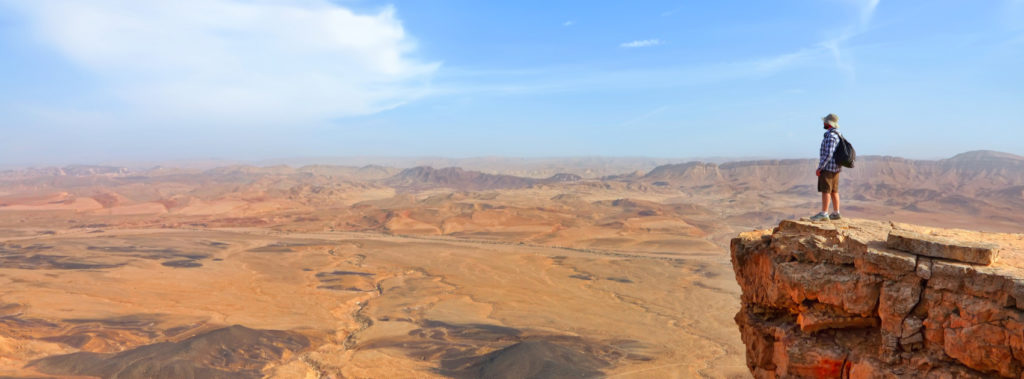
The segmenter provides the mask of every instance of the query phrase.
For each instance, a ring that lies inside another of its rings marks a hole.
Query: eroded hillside
[[[599,176],[515,168],[542,174],[524,178],[499,170],[319,166],[233,166],[200,171],[162,167],[145,170],[92,166],[0,172],[0,376],[242,377],[490,377],[494,375],[619,375],[623,377],[740,377],[748,375],[740,334],[731,320],[739,308],[740,289],[731,273],[726,244],[737,233],[815,211],[812,161],[761,161],[660,166],[650,172]],[[1003,231],[1015,231],[1023,221],[1019,157],[979,153],[944,161],[915,161],[872,157],[843,176],[844,215]]]

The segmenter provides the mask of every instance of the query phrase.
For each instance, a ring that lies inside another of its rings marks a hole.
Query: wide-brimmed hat
[[[838,127],[838,116],[832,113],[831,113],[821,119],[833,127]]]

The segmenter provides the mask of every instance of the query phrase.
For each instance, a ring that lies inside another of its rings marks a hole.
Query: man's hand
[[[816,172],[816,176],[820,176],[821,174],[821,169],[817,169]]]

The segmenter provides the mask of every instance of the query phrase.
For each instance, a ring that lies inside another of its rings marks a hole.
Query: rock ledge
[[[756,378],[796,377],[885,378],[1023,377],[1024,371],[1024,236],[1017,234],[998,234],[928,228],[854,219],[829,222],[782,221],[776,229],[743,233],[731,243],[732,262],[742,293],[742,306],[735,318],[747,349],[747,365]]]
[[[889,233],[886,243],[886,247],[894,249],[931,257],[948,259],[962,262],[986,265],[992,264],[997,259],[999,246],[991,243],[952,240],[947,238],[927,235],[907,230],[894,229]]]

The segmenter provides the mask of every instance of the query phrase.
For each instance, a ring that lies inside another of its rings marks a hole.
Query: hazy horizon
[[[592,155],[564,156],[502,156],[498,155],[484,156],[387,156],[356,155],[352,156],[300,156],[249,160],[220,158],[213,157],[203,158],[156,160],[119,160],[87,162],[69,162],[49,164],[0,165],[0,170],[37,169],[52,167],[93,166],[120,167],[132,169],[150,169],[158,167],[193,169],[207,169],[237,165],[261,167],[286,166],[295,168],[316,165],[361,167],[366,166],[379,166],[395,168],[408,168],[418,166],[431,166],[435,168],[475,166],[484,167],[488,163],[511,164],[574,163],[586,165],[588,161],[650,163],[657,165],[699,162],[718,164],[762,160],[787,160],[800,159],[813,160],[818,158],[803,156],[784,157],[762,156],[730,157],[724,156],[680,157],[630,156]],[[973,150],[957,153],[949,156],[914,158],[895,155],[860,155],[861,159],[873,157],[892,157],[913,160],[931,161],[949,159],[961,154],[980,151],[1016,155],[1012,153],[990,150]]]

